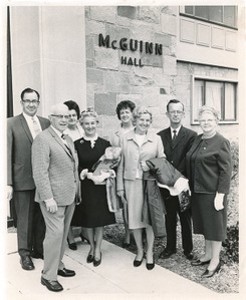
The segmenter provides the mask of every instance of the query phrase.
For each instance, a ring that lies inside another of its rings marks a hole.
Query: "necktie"
[[[177,137],[177,133],[176,135],[177,131],[175,130],[173,130],[173,140],[172,138],[173,142],[174,142]]]
[[[40,127],[36,119],[33,117],[32,120],[33,122],[33,126],[34,134],[36,136],[32,137],[35,138],[41,131]]]
[[[70,155],[72,155],[72,153],[67,143],[66,139],[66,135],[64,134],[62,134],[61,137],[65,146],[68,151],[69,151]]]

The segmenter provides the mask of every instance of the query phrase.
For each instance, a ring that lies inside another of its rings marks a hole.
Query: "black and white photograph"
[[[244,182],[245,128],[245,65],[246,57],[245,4],[244,0],[218,1],[147,1],[9,1],[1,3],[1,139],[2,143],[1,162],[1,299],[59,299],[191,299],[244,298],[246,290],[246,258]]]

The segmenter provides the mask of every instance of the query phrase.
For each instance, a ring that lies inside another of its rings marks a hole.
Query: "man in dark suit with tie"
[[[191,130],[182,126],[182,120],[184,116],[184,105],[179,100],[173,99],[168,102],[166,114],[170,121],[170,127],[163,130],[158,133],[162,140],[167,160],[178,170],[186,177],[185,164],[185,160],[186,154],[189,150],[197,134]],[[191,217],[191,211],[189,208],[183,212],[180,211],[178,196],[171,196],[168,190],[160,188],[167,212],[166,219],[167,241],[166,247],[160,255],[161,258],[169,258],[172,254],[176,253],[176,236],[177,214],[179,215],[181,227],[182,240],[182,244],[185,256],[189,259],[193,258],[192,250],[193,250]]]
[[[32,156],[33,176],[36,186],[36,190],[35,201],[39,203],[46,225],[46,233],[44,241],[44,265],[41,278],[41,283],[47,287],[50,291],[57,292],[62,291],[63,287],[57,280],[57,275],[65,277],[71,277],[76,275],[73,270],[66,269],[62,261],[65,249],[68,232],[75,206],[75,201],[79,195],[78,160],[72,139],[68,136],[63,136],[63,131],[67,128],[67,124],[69,116],[69,111],[67,106],[63,104],[57,104],[52,107],[49,117],[51,123],[50,127],[43,131],[35,140],[32,146]]]
[[[7,124],[7,184],[8,199],[13,199],[17,220],[17,229],[18,249],[21,265],[24,270],[33,270],[34,266],[31,257],[39,258],[43,258],[43,241],[45,233],[45,224],[38,204],[34,202],[35,192],[35,184],[32,176],[31,155],[31,149],[32,143],[37,134],[50,125],[49,120],[36,115],[40,101],[39,93],[35,90],[27,87],[21,94],[21,103],[23,112],[19,115],[8,119]]]

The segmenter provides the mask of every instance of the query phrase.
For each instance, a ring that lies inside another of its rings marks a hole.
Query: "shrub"
[[[234,179],[234,177],[238,174],[239,160],[239,145],[237,141],[232,141],[230,142],[231,146],[232,163],[232,179]]]
[[[238,263],[239,261],[239,222],[237,222],[236,225],[234,225],[227,227],[227,237],[224,243],[223,244],[224,250],[224,254],[222,257],[222,259],[225,263],[230,262],[234,262]]]

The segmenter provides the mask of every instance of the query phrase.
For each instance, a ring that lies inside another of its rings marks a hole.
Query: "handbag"
[[[182,191],[178,196],[179,199],[180,211],[183,212],[188,209],[191,205],[191,197],[188,190],[184,191]]]

